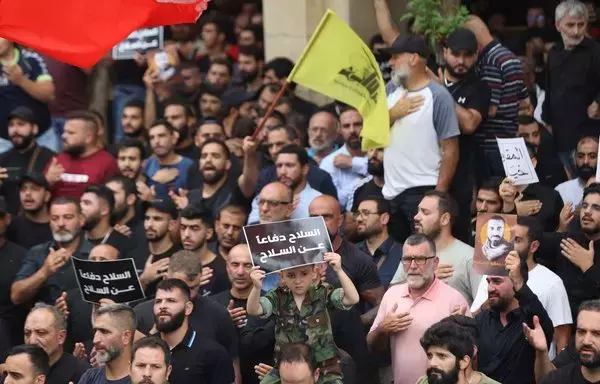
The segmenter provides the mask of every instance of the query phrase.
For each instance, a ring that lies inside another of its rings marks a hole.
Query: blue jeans
[[[62,142],[60,138],[56,133],[52,126],[41,135],[37,139],[37,143],[41,146],[43,146],[55,152],[60,152]],[[0,138],[0,153],[4,153],[13,148],[12,142],[3,138]]]
[[[121,124],[121,116],[124,108],[127,103],[132,100],[137,99],[144,101],[145,99],[146,90],[143,86],[131,85],[121,85],[117,84],[114,88],[113,95],[113,105],[112,109],[113,117],[113,126],[114,130],[113,135],[113,139],[115,143],[119,143],[124,138],[124,133]]]
[[[57,152],[62,150],[62,146],[63,144],[62,140],[62,136],[64,132],[64,127],[66,122],[66,118],[55,117],[57,118],[52,118],[52,124],[51,129],[53,129],[57,136],[59,141],[59,149]]]

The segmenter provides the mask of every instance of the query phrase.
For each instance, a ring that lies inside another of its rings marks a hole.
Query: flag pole
[[[276,95],[275,98],[267,110],[263,117],[261,122],[257,128],[254,132],[251,137],[254,140],[258,135],[264,127],[267,120],[272,114],[279,101],[287,90],[290,82],[286,80],[279,91]]]

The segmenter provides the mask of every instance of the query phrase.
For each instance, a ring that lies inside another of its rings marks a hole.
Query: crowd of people
[[[355,108],[335,101],[320,107],[298,96],[293,83],[277,98],[295,64],[282,56],[265,61],[261,2],[246,0],[237,2],[214,2],[197,23],[166,27],[164,49],[176,74],[168,78],[156,64],[157,51],[137,52],[132,60],[112,60],[109,56],[89,70],[71,67],[0,37],[0,371],[4,384],[227,384],[278,383],[469,384],[600,383],[600,241],[600,185],[596,179],[600,129],[600,47],[590,30],[591,8],[577,0],[565,0],[550,11],[536,5],[528,8],[526,32],[513,40],[473,13],[464,25],[450,33],[437,53],[419,35],[400,31],[393,21],[387,0],[372,0],[380,34],[369,42],[386,82],[391,127],[388,147],[362,150],[363,115]],[[322,216],[333,247],[321,262],[267,274],[253,263],[243,226]],[[84,301],[72,263],[73,258],[102,262],[132,258],[145,299],[119,304],[110,295],[94,303]],[[500,234],[505,230],[501,214],[517,215],[512,243],[500,244],[507,255],[502,276],[478,274],[473,267],[476,217],[496,213]],[[521,186],[506,176],[496,138],[523,137],[540,182]]]

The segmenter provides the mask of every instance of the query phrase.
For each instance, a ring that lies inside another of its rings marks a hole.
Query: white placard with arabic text
[[[497,141],[506,177],[510,178],[514,181],[514,185],[524,185],[533,184],[539,182],[538,177],[528,152],[525,142],[523,138],[511,138],[505,139],[497,138]]]

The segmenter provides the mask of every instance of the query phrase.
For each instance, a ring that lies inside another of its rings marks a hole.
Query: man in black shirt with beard
[[[13,217],[7,233],[7,237],[17,244],[28,249],[33,246],[52,240],[52,233],[49,226],[50,216],[48,209],[48,204],[51,198],[50,187],[43,174],[32,172],[22,177],[19,193],[22,211],[21,215]]]
[[[36,122],[36,117],[31,109],[24,107],[18,107],[10,113],[8,120],[8,134],[14,147],[0,156],[0,188],[1,194],[5,197],[10,214],[16,214],[19,210],[19,184],[23,175],[28,172],[43,172],[55,153],[45,147],[42,147],[37,144],[35,139],[38,132],[39,128]]]
[[[442,83],[449,91],[456,103],[456,110],[461,134],[459,138],[459,160],[451,187],[451,193],[458,203],[459,211],[458,219],[453,226],[454,236],[467,243],[470,236],[470,213],[474,182],[474,170],[473,155],[475,148],[474,134],[481,123],[487,116],[491,95],[487,84],[475,75],[474,68],[478,58],[477,53],[477,41],[475,35],[470,30],[459,28],[449,35],[443,50],[446,67],[438,70]]]
[[[231,166],[229,149],[222,141],[211,139],[205,141],[200,150],[200,158],[199,163],[204,182],[201,188],[190,191],[188,196],[177,195],[173,193],[169,194],[181,209],[185,208],[188,204],[197,208],[210,211],[214,217],[218,217],[220,209],[228,204],[238,204],[244,207],[249,207],[258,179],[258,163],[256,155],[256,143],[249,137],[245,137],[244,142],[244,149],[245,157],[242,175],[237,178],[228,176],[228,172]]]

